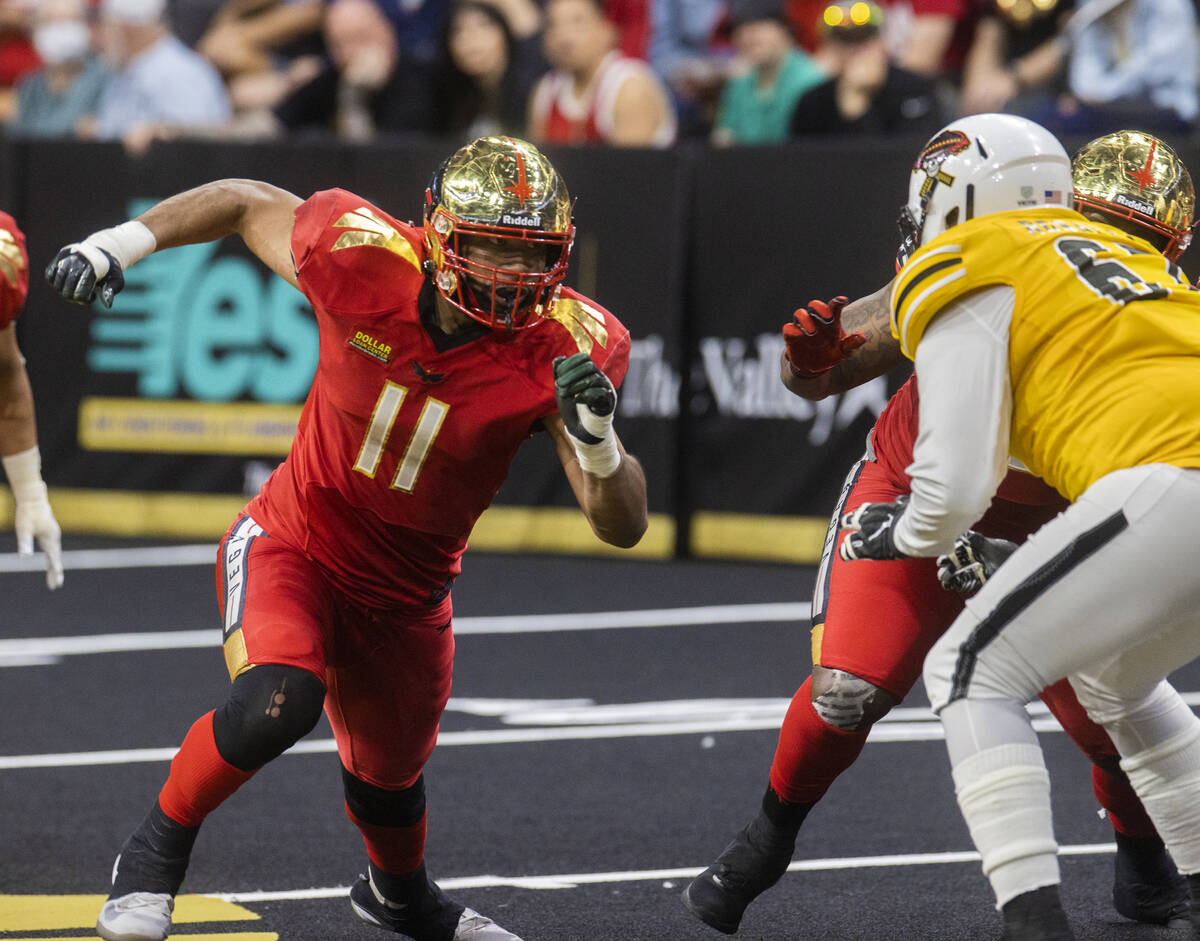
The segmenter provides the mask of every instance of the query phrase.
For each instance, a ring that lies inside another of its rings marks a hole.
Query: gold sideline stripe
[[[219,540],[249,499],[243,495],[99,490],[51,487],[48,494],[55,516],[64,531],[126,536],[153,536]],[[667,514],[651,514],[648,531],[638,545],[627,550],[605,545],[593,533],[579,509],[563,508],[494,506],[485,512],[476,525],[470,543],[472,550],[513,551],[624,556],[638,558],[669,558],[673,552],[675,535],[674,520]],[[0,488],[0,528],[12,528],[12,501],[6,488]]]
[[[0,931],[42,931],[93,927],[106,895],[91,895],[0,895]],[[196,895],[182,895],[177,898],[173,918],[174,924],[187,924],[260,920],[261,916],[238,904],[220,899]],[[276,935],[257,933],[240,937],[264,941]],[[187,935],[191,938],[206,937],[214,938],[218,935]],[[220,935],[227,941],[232,935]]]
[[[814,564],[820,561],[828,520],[822,517],[783,516],[698,511],[691,517],[690,550],[694,556]]]

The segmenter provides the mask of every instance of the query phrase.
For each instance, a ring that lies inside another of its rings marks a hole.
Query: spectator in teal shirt
[[[719,144],[761,144],[781,142],[788,138],[791,114],[798,99],[804,92],[826,80],[828,76],[810,57],[797,47],[787,19],[783,0],[729,0],[727,17],[732,29],[732,40],[739,57],[749,68],[745,73],[729,79],[723,90],[713,133],[713,142]]]

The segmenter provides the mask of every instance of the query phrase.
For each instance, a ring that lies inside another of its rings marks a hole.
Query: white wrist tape
[[[598,478],[606,478],[612,476],[620,466],[621,458],[616,442],[616,436],[612,433],[613,415],[598,416],[583,404],[576,404],[576,410],[579,420],[585,431],[602,440],[591,445],[571,436],[581,468],[587,473]]]
[[[155,236],[142,222],[133,220],[114,227],[98,231],[89,236],[78,246],[78,250],[92,263],[98,278],[103,278],[108,272],[107,260],[95,250],[100,249],[107,252],[117,259],[123,270],[156,250],[157,244]],[[86,249],[91,249],[104,263],[102,273],[96,257]]]
[[[18,503],[35,500],[40,500],[46,498],[46,487],[41,476],[40,455],[39,449],[36,445],[28,450],[11,455],[0,457],[14,497]]]
[[[585,473],[598,478],[607,478],[615,474],[621,463],[621,456],[613,434],[594,444],[586,444],[572,437],[572,441],[581,467]]]

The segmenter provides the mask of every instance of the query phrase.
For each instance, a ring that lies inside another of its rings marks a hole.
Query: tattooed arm
[[[847,333],[859,332],[866,337],[865,342],[844,359],[826,371],[812,376],[799,376],[790,366],[785,352],[781,360],[781,378],[785,386],[796,395],[814,401],[848,390],[886,373],[901,362],[903,358],[898,341],[893,338],[890,329],[890,299],[892,287],[890,283],[878,291],[854,301],[843,309],[841,315],[841,328]]]

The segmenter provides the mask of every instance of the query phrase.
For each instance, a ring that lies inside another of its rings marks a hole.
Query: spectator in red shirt
[[[530,98],[528,124],[531,137],[540,142],[570,144],[604,143],[630,147],[666,147],[675,141],[676,117],[669,94],[646,62],[623,55],[618,48],[618,30],[598,0],[549,0],[546,7],[545,54],[553,69],[538,82]]]
[[[19,79],[39,68],[42,64],[32,44],[30,33],[33,4],[25,2],[0,2],[0,122],[7,122],[16,111],[16,96],[15,87]]]

